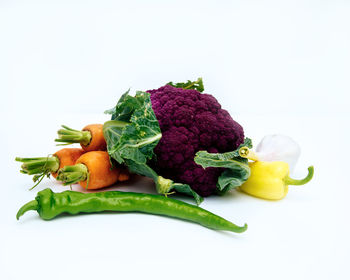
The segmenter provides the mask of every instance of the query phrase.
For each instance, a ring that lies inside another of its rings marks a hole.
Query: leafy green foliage
[[[162,136],[159,124],[151,106],[150,93],[138,91],[134,97],[129,95],[128,90],[120,99],[115,107],[105,112],[112,115],[112,120],[106,122],[103,127],[103,131],[107,144],[107,149],[111,158],[116,160],[119,164],[124,164],[129,167],[130,172],[149,177],[155,181],[158,193],[165,194],[175,191],[187,194],[193,196],[198,204],[201,202],[201,197],[192,190],[189,185],[176,183],[169,179],[166,179],[160,176],[148,165],[148,161],[154,158],[154,149],[158,143]]]
[[[195,200],[197,205],[199,205],[203,200],[203,198],[193,190],[192,189],[189,185],[185,184],[177,183],[173,183],[172,186],[172,190],[176,191],[177,192],[185,194],[189,196],[192,196]]]
[[[204,90],[204,88],[202,78],[198,78],[196,81],[192,81],[188,80],[187,82],[183,83],[176,83],[170,82],[167,84],[177,88],[190,89],[194,89],[200,92],[203,92]]]
[[[235,151],[239,156],[238,150],[239,152],[239,149],[243,147],[248,147],[246,148],[252,149],[253,147],[252,140],[250,138],[246,137],[244,140],[244,141]]]
[[[113,113],[111,109],[107,113],[112,112],[112,121],[106,122],[104,125],[104,133],[107,143],[107,148],[110,156],[120,163],[124,163],[126,159],[134,161],[134,162],[144,164],[154,156],[153,149],[158,143],[162,135],[156,118],[152,109],[149,94],[145,92],[137,92],[135,97],[130,96],[127,91],[120,99]]]
[[[201,151],[197,152],[194,159],[196,163],[200,165],[204,168],[211,167],[221,167],[227,169],[219,176],[217,184],[217,189],[219,194],[223,194],[230,190],[238,187],[244,183],[248,179],[250,175],[250,170],[247,159],[240,157],[238,152],[241,147],[245,147],[252,148],[252,143],[250,138],[246,138],[243,144],[242,144],[235,150],[230,152],[222,153],[209,153],[206,151]]]

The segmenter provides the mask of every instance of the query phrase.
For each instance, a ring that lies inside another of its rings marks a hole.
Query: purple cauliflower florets
[[[161,176],[172,179],[176,182],[189,184],[193,190],[203,197],[208,196],[216,192],[216,185],[218,178],[223,170],[222,168],[208,168],[204,169],[199,165],[194,162],[195,153],[201,150],[205,150],[212,153],[220,153],[235,150],[244,140],[244,134],[243,129],[238,123],[234,121],[226,110],[222,109],[220,105],[214,97],[208,94],[202,94],[195,90],[177,88],[167,85],[157,89],[148,91],[151,95],[152,106],[161,129],[162,137],[154,151],[157,157],[156,166],[153,166]]]

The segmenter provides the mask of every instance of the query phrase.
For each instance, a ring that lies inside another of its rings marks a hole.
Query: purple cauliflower
[[[188,89],[176,88],[170,85],[166,85],[157,89],[148,91],[151,95],[152,108],[159,123],[162,134],[162,138],[154,150],[157,157],[157,162],[153,166],[159,174],[176,182],[183,183],[190,185],[193,190],[202,196],[209,196],[216,192],[216,183],[223,169],[210,167],[205,169],[195,163],[194,160],[195,153],[201,150],[205,150],[211,153],[221,153],[235,150],[244,140],[244,135],[243,128],[238,123],[234,121],[226,110],[222,109],[217,100],[212,96],[208,94],[202,94],[196,90]]]

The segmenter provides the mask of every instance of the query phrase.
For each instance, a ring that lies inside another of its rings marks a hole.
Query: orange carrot
[[[34,182],[38,182],[33,186],[33,188],[39,184],[45,176],[49,177],[50,173],[55,179],[57,176],[57,171],[67,165],[71,165],[75,164],[76,160],[84,153],[84,150],[77,148],[65,148],[58,151],[52,155],[46,157],[26,158],[22,158],[16,157],[16,161],[22,162],[21,168],[20,172],[26,174],[30,175],[34,175],[33,180]]]
[[[92,151],[106,151],[106,142],[104,138],[103,131],[103,124],[91,124],[84,127],[81,131],[72,129],[66,126],[62,125],[62,129],[58,130],[58,138],[54,141],[64,143],[60,145],[65,145],[75,143],[80,143],[81,147],[87,152]]]
[[[55,178],[56,178],[58,174],[58,170],[66,166],[75,164],[78,158],[79,158],[84,154],[84,150],[80,148],[64,148],[60,150],[53,154],[53,156],[56,156],[59,160],[59,168],[54,172],[51,171],[52,176]]]
[[[58,180],[62,181],[64,185],[70,185],[75,183],[79,183],[83,187],[87,189],[98,189],[106,187],[111,185],[119,181],[124,181],[129,179],[129,175],[128,171],[120,166],[117,167],[115,166],[112,167],[108,153],[104,151],[92,151],[84,154],[77,160],[75,165],[70,166],[66,166],[59,170],[57,178]]]
[[[91,134],[91,140],[89,144],[85,145],[81,144],[82,148],[86,151],[105,151],[106,149],[106,142],[103,133],[103,125],[101,124],[92,124],[85,126],[82,131],[89,131]]]

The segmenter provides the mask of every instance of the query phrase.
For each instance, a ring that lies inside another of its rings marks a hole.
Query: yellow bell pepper
[[[289,167],[288,163],[280,161],[269,162],[259,161],[249,163],[251,174],[247,181],[240,186],[240,190],[250,195],[265,199],[274,200],[278,200],[283,198],[287,195],[289,185],[301,185],[305,184],[311,180],[313,176],[314,170],[313,166],[308,167],[308,175],[303,179],[297,180],[289,177]],[[244,157],[254,159],[254,155],[252,152],[245,150],[240,151],[240,155]]]

